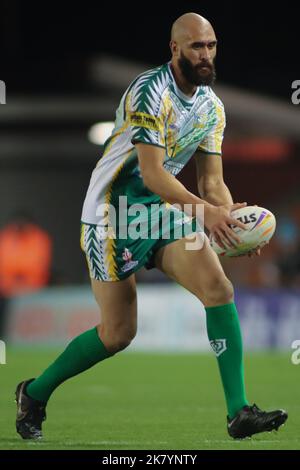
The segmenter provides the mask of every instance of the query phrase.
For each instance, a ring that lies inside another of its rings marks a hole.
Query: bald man
[[[288,419],[284,410],[263,412],[255,405],[250,406],[246,398],[244,382],[242,340],[232,285],[225,274],[203,231],[203,224],[221,246],[237,244],[239,240],[231,228],[232,223],[244,228],[243,224],[231,217],[231,211],[245,204],[234,204],[229,190],[223,180],[221,151],[225,122],[224,106],[211,87],[215,79],[216,35],[210,23],[198,14],[187,13],[176,20],[172,28],[170,45],[173,58],[170,62],[141,74],[129,86],[121,100],[112,134],[105,144],[103,154],[92,175],[83,208],[81,245],[86,255],[94,294],[101,312],[101,320],[98,326],[73,339],[64,352],[38,378],[23,381],[18,385],[16,393],[18,408],[16,427],[19,434],[25,439],[36,439],[41,437],[46,404],[54,390],[67,379],[114,355],[128,346],[136,334],[137,312],[135,272],[143,266],[149,269],[155,267],[196,296],[205,305],[208,336],[217,358],[228,411],[227,426],[230,437],[244,438],[260,432],[276,429]],[[193,156],[195,160],[200,197],[189,192],[175,177]]]

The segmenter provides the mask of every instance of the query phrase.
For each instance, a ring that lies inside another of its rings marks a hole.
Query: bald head
[[[210,85],[214,82],[215,76],[215,63],[217,41],[214,30],[208,20],[201,16],[195,13],[186,13],[178,18],[174,23],[172,27],[170,46],[172,53],[172,66],[178,81],[188,88],[189,86]]]
[[[178,18],[172,25],[171,36],[171,40],[175,41],[179,44],[195,35],[200,32],[207,33],[209,32],[215,34],[212,27],[208,20],[201,16],[195,13],[186,13]]]

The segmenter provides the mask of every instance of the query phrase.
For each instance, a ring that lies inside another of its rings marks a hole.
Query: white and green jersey
[[[177,175],[187,163],[196,150],[213,154],[221,154],[221,149],[225,124],[224,105],[209,86],[199,86],[193,97],[189,98],[177,88],[169,63],[143,73],[133,81],[124,94],[116,113],[115,127],[110,138],[106,141],[103,155],[93,172],[82,211],[82,221],[89,224],[97,224],[99,219],[96,214],[98,205],[107,203],[117,205],[119,195],[128,196],[128,204],[140,203],[145,204],[159,202],[160,198],[144,186],[140,170],[135,143],[140,142],[165,148],[164,168],[173,175]]]

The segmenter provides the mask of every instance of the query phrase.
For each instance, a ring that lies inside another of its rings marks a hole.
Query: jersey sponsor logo
[[[226,339],[217,339],[219,340],[214,340],[210,341],[210,344],[217,357],[218,357],[222,354],[227,350]]]
[[[126,261],[125,265],[121,268],[122,272],[126,272],[134,268],[138,263],[138,261],[132,261],[132,253],[126,248],[125,248],[122,254],[122,258],[125,262]]]
[[[139,127],[143,127],[151,130],[160,132],[162,131],[162,127],[159,121],[159,119],[154,116],[152,116],[148,114],[140,112],[133,112],[129,114],[129,121],[132,126]]]
[[[184,165],[180,163],[172,161],[168,161],[163,164],[164,168],[170,173],[175,176],[183,169]]]

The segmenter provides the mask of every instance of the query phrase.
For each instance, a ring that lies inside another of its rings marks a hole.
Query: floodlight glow
[[[103,145],[107,139],[108,138],[109,138],[114,127],[114,123],[112,122],[101,122],[103,123],[98,123],[93,125],[90,129],[88,133],[88,137],[90,141],[94,144],[99,145]]]

